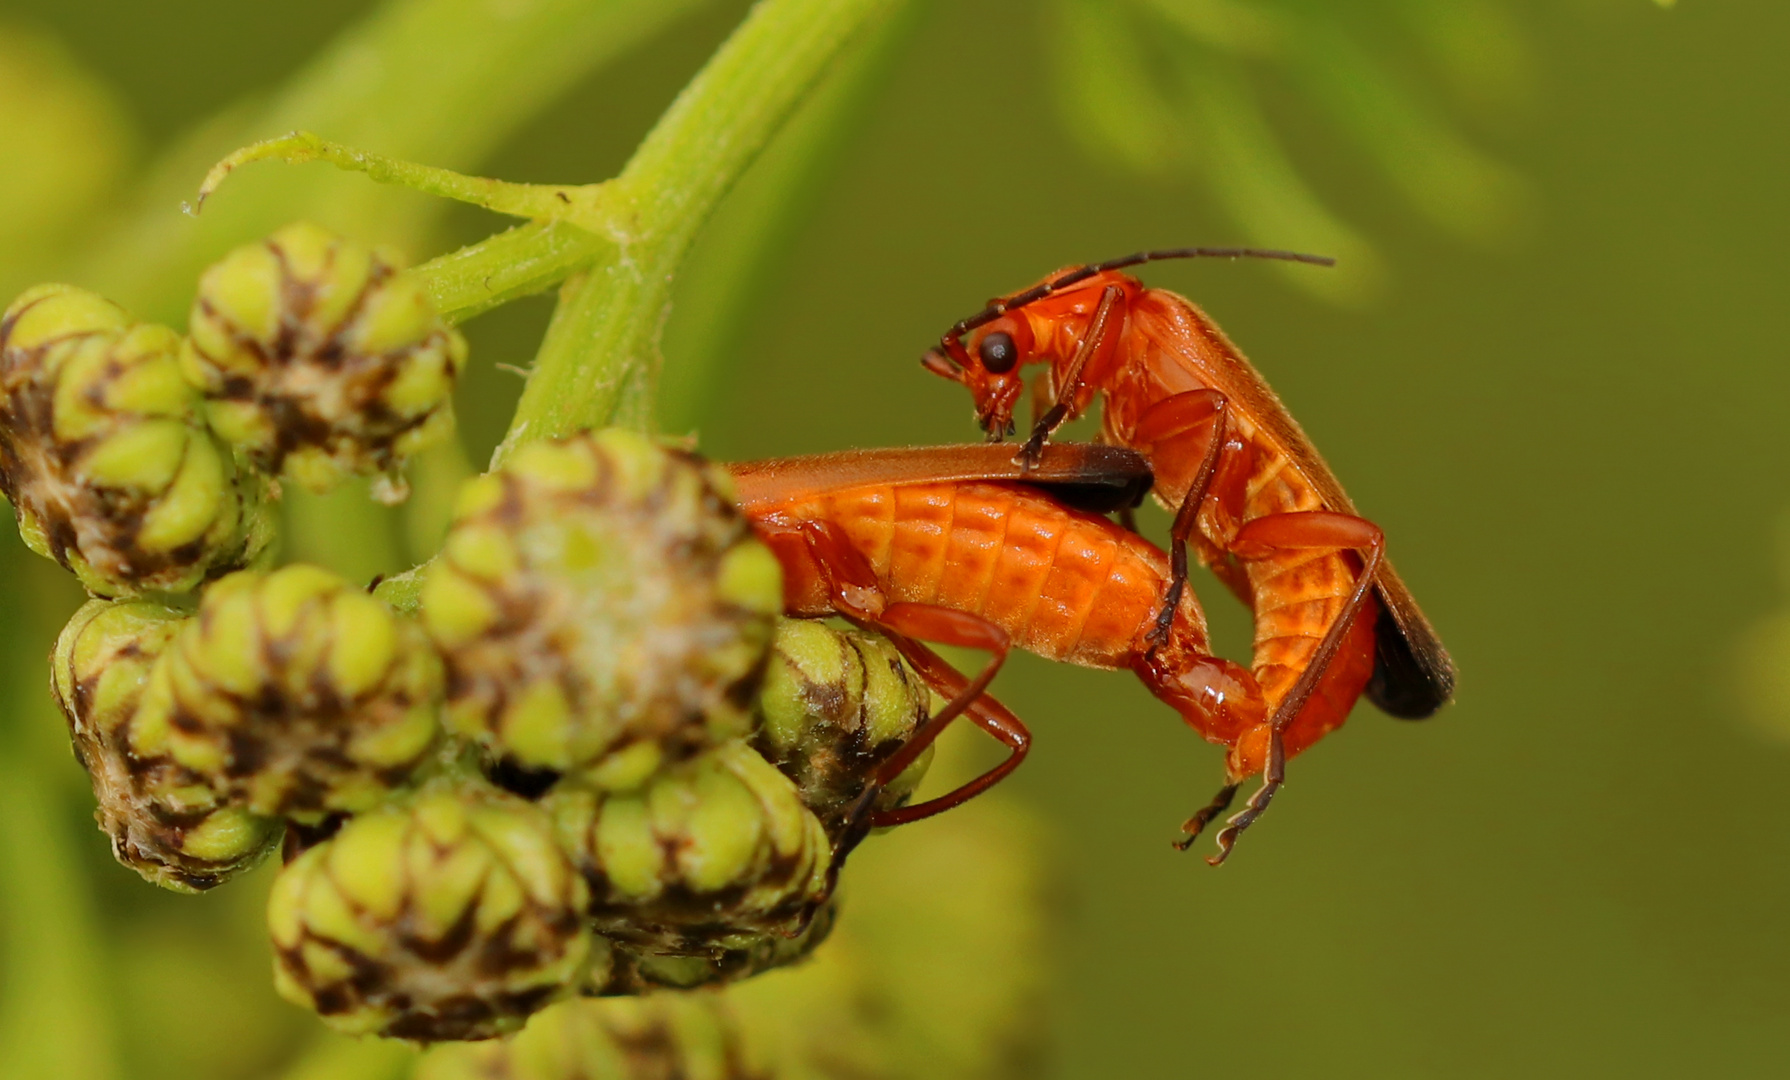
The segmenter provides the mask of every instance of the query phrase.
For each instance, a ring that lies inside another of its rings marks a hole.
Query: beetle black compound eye
[[[1012,336],[1004,331],[996,331],[984,336],[978,347],[979,359],[986,370],[994,374],[1003,374],[1013,369],[1017,364],[1019,359],[1018,348]]]

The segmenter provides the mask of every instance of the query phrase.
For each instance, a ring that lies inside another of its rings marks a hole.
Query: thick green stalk
[[[613,184],[609,238],[618,250],[565,289],[500,455],[527,439],[560,435],[611,421],[625,396],[633,399],[630,420],[646,424],[659,363],[658,340],[669,304],[671,280],[696,233],[722,197],[847,44],[893,10],[901,0],[764,0],[674,103]]]
[[[845,54],[726,197],[694,243],[675,285],[674,304],[700,303],[700,317],[672,320],[665,329],[665,366],[655,414],[664,430],[681,433],[696,429],[720,395],[729,364],[738,351],[738,335],[752,308],[773,290],[797,234],[812,218],[812,208],[858,130],[870,99],[881,91],[923,7],[911,3]]]
[[[139,207],[89,258],[76,277],[151,318],[173,320],[183,313],[199,271],[223,250],[304,216],[359,238],[411,246],[419,243],[438,206],[404,193],[310,170],[269,170],[221,197],[196,224],[178,208],[192,197],[194,178],[230,151],[254,141],[301,128],[389,155],[461,169],[475,164],[525,121],[578,79],[629,50],[705,0],[394,0],[338,39],[262,108],[236,112],[209,125],[161,161],[141,190]]]

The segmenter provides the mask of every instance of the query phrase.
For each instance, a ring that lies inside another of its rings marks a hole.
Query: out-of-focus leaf
[[[39,769],[10,759],[0,762],[0,917],[4,917],[4,978],[0,988],[0,1076],[8,1080],[107,1080],[120,1075],[107,997],[102,991],[101,932],[85,880],[74,854],[71,824]],[[54,724],[56,719],[47,709],[26,707],[16,681],[5,702],[9,709],[26,711],[31,724]],[[29,685],[42,697],[41,683],[34,678]],[[35,661],[40,654],[34,651],[23,654]]]
[[[1739,701],[1741,715],[1755,732],[1774,742],[1790,744],[1790,612],[1778,612],[1756,623],[1742,634],[1734,650],[1734,685]]]
[[[1451,0],[1446,4],[1429,0],[1404,0],[1399,10],[1421,44],[1429,53],[1439,75],[1451,84],[1462,100],[1484,113],[1498,115],[1526,109],[1532,102],[1536,79],[1533,57],[1514,18],[1506,8],[1492,0]]]
[[[323,1029],[312,1045],[280,1076],[280,1080],[398,1080],[409,1075],[419,1055],[416,1049],[402,1042],[372,1038],[354,1038]]]
[[[82,69],[53,36],[27,26],[0,24],[0,147],[5,147],[5,165],[0,170],[0,295],[8,298],[34,278],[66,235],[78,230],[95,205],[115,187],[134,142],[121,110],[105,85]]]
[[[1383,287],[1385,271],[1368,242],[1330,211],[1300,177],[1243,80],[1222,60],[1210,57],[1183,61],[1180,73],[1193,126],[1192,137],[1201,152],[1195,157],[1200,171],[1222,208],[1241,225],[1253,243],[1329,255],[1337,259],[1336,268],[1324,272],[1296,264],[1274,263],[1274,269],[1298,287],[1338,303],[1357,304],[1372,298]]]
[[[1154,11],[1165,20],[1196,41],[1211,48],[1247,55],[1263,56],[1272,54],[1284,38],[1289,23],[1281,14],[1261,5],[1229,0],[1140,0],[1141,6]]]
[[[1180,148],[1184,137],[1173,107],[1150,76],[1152,66],[1122,8],[1105,0],[1059,0],[1050,5],[1051,31],[1046,38],[1057,75],[1051,79],[1067,129],[1089,156],[1150,177],[1164,177],[1186,162]]]
[[[1514,173],[1469,144],[1452,125],[1426,105],[1419,91],[1404,85],[1337,22],[1316,18],[1304,24],[1297,60],[1290,66],[1309,87],[1309,94],[1354,141],[1367,151],[1414,207],[1438,225],[1465,239],[1489,245],[1512,235],[1521,220],[1525,189]]]
[[[1407,85],[1356,40],[1353,27],[1364,18],[1360,6],[1296,3],[1290,0],[1057,0],[1047,27],[1063,119],[1085,150],[1137,173],[1159,178],[1185,172],[1203,179],[1220,208],[1260,244],[1321,250],[1338,255],[1344,268],[1327,277],[1284,266],[1278,270],[1302,288],[1338,302],[1362,302],[1384,282],[1385,273],[1362,237],[1326,208],[1318,185],[1300,173],[1246,87],[1270,64],[1292,79],[1342,133],[1378,164],[1397,190],[1420,214],[1456,235],[1488,245],[1514,236],[1525,215],[1525,188],[1513,172],[1471,144],[1419,88]],[[1466,97],[1516,101],[1528,79],[1527,58],[1514,25],[1494,0],[1416,6],[1421,0],[1397,0],[1410,7],[1407,18],[1427,45],[1456,76]],[[1155,79],[1164,69],[1178,75],[1181,86],[1164,97]]]

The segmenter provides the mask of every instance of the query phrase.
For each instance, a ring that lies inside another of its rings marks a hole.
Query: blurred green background
[[[1393,723],[1363,704],[1347,727],[1295,764],[1288,789],[1222,872],[1168,848],[1178,823],[1217,783],[1221,759],[1127,677],[1016,659],[996,690],[1036,731],[1036,751],[1009,787],[1042,818],[1060,928],[1041,959],[1053,970],[1028,1076],[1780,1076],[1790,1067],[1790,707],[1790,640],[1772,614],[1790,598],[1790,547],[1778,526],[1790,501],[1790,332],[1776,292],[1790,276],[1790,7],[1688,0],[1668,10],[1642,0],[1375,0],[1338,12],[1318,0],[1094,0],[1041,4],[963,0],[920,6],[899,22],[747,180],[699,246],[668,326],[665,422],[722,459],[977,437],[964,395],[914,363],[950,321],[1060,265],[1152,247],[1249,241],[1340,253],[1336,272],[1222,264],[1154,266],[1144,277],[1197,299],[1251,353],[1371,518],[1461,666],[1460,702],[1428,724]],[[10,709],[0,772],[0,1073],[138,1077],[269,1075],[312,1028],[268,990],[255,889],[195,899],[158,895],[110,862],[52,709]],[[10,0],[0,27],[0,140],[64,139],[91,152],[44,181],[10,151],[0,159],[0,202],[68,208],[0,219],[0,274],[10,290],[49,274],[132,275],[79,254],[139,172],[232,100],[268,94],[370,6],[353,0],[262,6],[215,0]],[[532,117],[447,163],[519,180],[586,181],[608,176],[745,9],[731,1],[694,4],[608,68],[543,95]],[[464,441],[481,462],[500,434],[521,381],[492,365],[528,361],[550,307],[530,300],[471,323],[475,367],[463,397]],[[7,681],[31,687],[73,588],[6,537]],[[492,231],[495,219],[397,194],[392,229],[419,259]],[[1222,645],[1245,648],[1248,624],[1221,590],[1201,578]],[[191,275],[127,296],[150,314],[176,319]],[[402,565],[397,531],[386,546],[336,553],[357,572]],[[100,988],[105,1016],[81,1008],[74,985]],[[951,880],[913,880],[915,893],[950,895]],[[277,185],[276,165],[231,183]]]

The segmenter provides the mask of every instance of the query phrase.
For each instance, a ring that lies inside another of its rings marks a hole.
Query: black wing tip
[[[1425,642],[1427,648],[1417,650],[1389,610],[1382,610],[1376,629],[1377,644],[1375,666],[1365,693],[1375,705],[1395,719],[1420,720],[1430,718],[1453,699],[1457,674],[1451,659],[1436,641]]]

